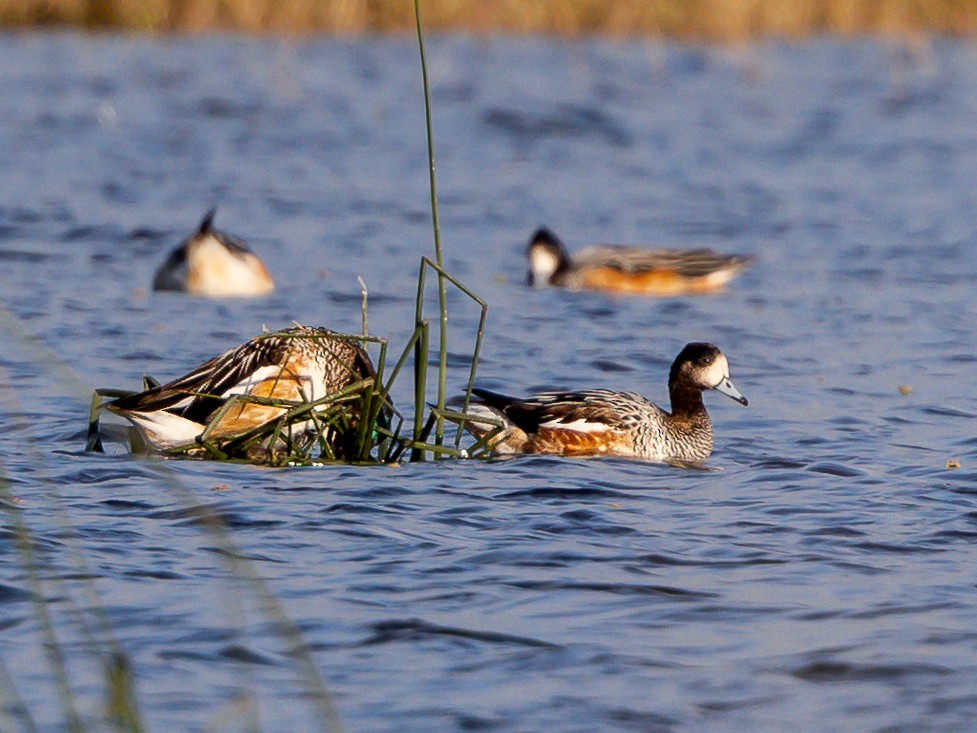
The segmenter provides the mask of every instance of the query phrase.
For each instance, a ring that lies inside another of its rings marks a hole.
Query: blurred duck
[[[529,261],[529,285],[537,287],[554,286],[585,290],[598,290],[615,293],[667,296],[716,292],[724,287],[738,271],[753,260],[751,256],[725,255],[706,249],[680,250],[656,249],[603,245],[583,249],[572,261],[562,242],[548,228],[540,228],[530,240],[527,250]]]
[[[211,209],[205,216],[196,233],[174,250],[155,273],[153,288],[158,291],[184,291],[193,295],[213,297],[242,297],[266,295],[274,290],[274,283],[262,261],[242,242],[214,229],[212,224],[217,209]]]
[[[236,394],[295,402],[314,401],[376,375],[368,353],[355,340],[324,328],[296,326],[275,333],[259,336],[206,362],[187,374],[170,382],[106,403],[105,407],[133,424],[146,444],[158,451],[186,450],[195,446],[200,435],[209,427],[208,438],[215,439],[231,436],[262,426],[279,417],[286,411],[284,407],[244,401],[220,414],[220,408]],[[313,427],[310,422],[292,426],[292,435]],[[343,446],[336,445],[338,457]]]
[[[730,380],[727,359],[717,347],[708,343],[688,343],[671,366],[668,384],[672,410],[669,414],[637,393],[599,389],[573,392],[544,392],[520,399],[478,389],[472,391],[481,401],[469,406],[468,415],[503,423],[503,430],[489,441],[489,447],[499,454],[536,453],[574,456],[607,455],[631,457],[650,461],[676,463],[701,463],[710,456],[713,448],[713,427],[702,399],[703,390],[715,389],[744,405],[749,403]],[[467,422],[466,429],[478,438],[491,433],[497,427],[484,423]]]

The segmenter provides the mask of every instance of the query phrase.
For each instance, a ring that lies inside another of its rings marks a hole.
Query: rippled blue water
[[[151,730],[322,730],[330,721],[304,693],[306,672],[250,575],[258,576],[298,629],[347,731],[838,731],[970,731],[977,712],[977,450],[974,382],[977,257],[977,47],[965,42],[823,41],[720,49],[652,43],[434,37],[429,43],[442,223],[448,266],[491,305],[479,383],[499,390],[600,386],[635,389],[662,401],[668,364],[686,340],[712,340],[723,348],[750,408],[707,394],[718,435],[711,473],[611,460],[521,459],[376,468],[266,469],[82,453],[91,388],[136,386],[144,373],[169,378],[260,331],[296,320],[355,332],[360,326],[358,275],[371,288],[370,328],[401,349],[411,330],[418,259],[432,252],[419,66],[412,39],[261,41],[223,37],[161,40],[33,34],[0,36],[0,453],[14,500],[0,535],[0,729],[28,730],[15,690],[42,731],[66,728],[11,518],[19,516],[33,532],[46,598],[84,718],[98,730],[103,691],[91,638],[72,609],[102,609],[135,670],[140,708]],[[523,248],[530,231],[545,222],[576,248],[598,241],[711,247],[761,258],[721,296],[653,301],[526,289]],[[266,300],[214,302],[146,292],[155,266],[215,203],[220,227],[245,238],[266,258],[280,289]],[[464,354],[478,313],[459,298],[452,301],[452,352]],[[209,529],[207,507],[228,531]],[[394,397],[407,407],[408,380]]]

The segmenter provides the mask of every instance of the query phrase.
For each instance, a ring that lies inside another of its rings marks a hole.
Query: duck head
[[[708,343],[694,342],[686,345],[673,363],[669,378],[669,388],[680,384],[693,387],[700,390],[713,389],[744,405],[748,405],[748,401],[733,384],[730,378],[728,362],[724,354],[715,345]]]
[[[528,285],[535,287],[545,287],[551,284],[555,277],[570,268],[570,261],[562,242],[548,228],[542,227],[535,232],[527,247],[527,253],[529,261]]]

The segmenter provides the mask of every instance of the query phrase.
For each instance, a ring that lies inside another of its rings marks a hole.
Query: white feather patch
[[[483,403],[473,402],[468,407],[467,413],[473,417],[500,422],[507,426],[511,425],[510,421],[501,411],[484,404]],[[469,423],[469,425],[486,432],[495,428],[494,426],[483,423],[477,425]]]
[[[148,413],[128,412],[122,415],[136,426],[142,434],[147,443],[161,450],[167,450],[184,447],[194,443],[197,436],[203,432],[204,426],[195,422],[165,411],[157,411]]]
[[[727,360],[724,355],[719,354],[712,364],[707,368],[703,374],[704,383],[712,388],[729,378],[729,369]]]
[[[548,284],[549,280],[559,267],[559,261],[553,253],[541,247],[533,247],[530,253],[530,265],[535,278],[538,280],[540,285]]]
[[[609,431],[612,427],[605,423],[589,421],[582,419],[578,419],[571,422],[565,422],[558,420],[553,420],[540,423],[540,428],[560,430],[568,430],[583,433],[600,433]]]
[[[221,397],[226,398],[235,395],[241,395],[249,393],[256,385],[268,379],[278,378],[282,371],[282,367],[278,365],[267,365],[254,371],[245,378],[220,395]]]

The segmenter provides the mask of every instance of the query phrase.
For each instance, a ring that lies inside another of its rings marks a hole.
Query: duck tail
[[[452,407],[460,412],[457,417],[447,417],[450,421],[463,424],[463,429],[478,439],[498,429],[500,422],[505,432],[511,429],[512,425],[511,421],[505,414],[503,410],[504,402],[513,399],[480,389],[472,389],[473,394],[476,398],[468,406],[464,413],[466,419],[460,418],[461,400],[452,400]]]
[[[210,209],[205,215],[198,229],[197,236],[210,234],[213,230],[213,221],[216,215],[217,207],[215,206]]]

